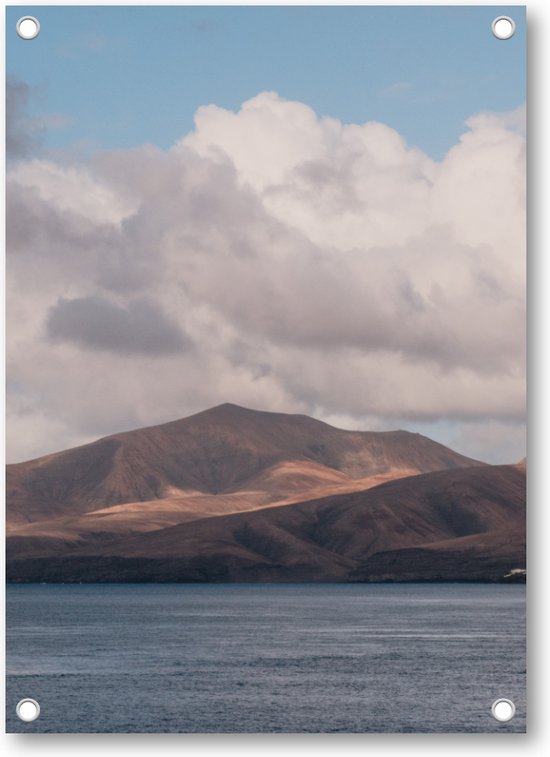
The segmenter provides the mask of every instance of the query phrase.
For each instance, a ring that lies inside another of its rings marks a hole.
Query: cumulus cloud
[[[521,109],[511,114],[478,114],[470,119],[460,140],[439,163],[406,142],[384,123],[344,124],[332,118],[319,118],[308,106],[267,92],[251,99],[236,113],[211,105],[198,109],[195,128],[167,152],[152,146],[100,154],[69,165],[38,158],[21,162],[8,174],[8,368],[14,385],[8,430],[20,456],[32,413],[64,423],[54,445],[126,428],[176,418],[223,401],[342,420],[352,427],[392,428],[412,424],[465,424],[456,436],[478,453],[484,443],[494,460],[499,435],[470,432],[478,424],[509,429],[514,441],[501,446],[503,455],[520,448],[524,406],[525,228],[525,147]]]

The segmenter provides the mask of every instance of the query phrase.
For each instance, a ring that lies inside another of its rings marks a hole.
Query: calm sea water
[[[7,587],[7,732],[521,732],[525,730],[525,587],[475,584],[257,585],[12,585]],[[492,702],[502,696],[515,700],[517,715],[508,724],[498,724],[489,713]],[[15,703],[25,696],[40,701],[41,717],[29,725],[15,717]]]

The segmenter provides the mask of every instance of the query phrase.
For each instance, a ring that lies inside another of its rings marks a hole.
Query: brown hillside
[[[7,466],[7,528],[12,532],[29,523],[45,523],[42,533],[62,525],[53,521],[71,519],[76,534],[82,526],[73,521],[84,515],[129,503],[164,501],[166,505],[158,527],[172,523],[178,508],[184,520],[197,515],[197,495],[219,496],[243,492],[240,502],[253,507],[282,500],[320,495],[335,490],[358,488],[354,481],[369,479],[374,483],[393,477],[480,464],[420,435],[402,431],[384,432],[359,432],[339,430],[307,416],[260,412],[226,404],[181,420],[107,437],[96,442],[27,462]],[[234,512],[228,503],[214,502],[210,498],[205,513]],[[129,509],[123,518],[119,515],[110,522],[132,526]],[[146,515],[136,525],[137,530],[147,529]]]
[[[8,573],[12,580],[75,580],[240,581],[283,580],[499,580],[512,568],[525,566],[525,473],[517,465],[476,467],[442,471],[392,481],[364,491],[331,496],[301,503],[199,520],[141,535],[85,544],[61,545],[53,540],[44,540],[38,545],[19,538],[11,539]]]

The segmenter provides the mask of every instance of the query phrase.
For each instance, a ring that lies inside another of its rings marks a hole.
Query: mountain
[[[118,434],[84,446],[7,467],[8,576],[10,580],[341,580],[448,579],[466,577],[495,580],[513,567],[523,567],[525,466],[491,466],[465,457],[418,434],[401,431],[365,432],[340,430],[307,416],[261,412],[226,404],[171,423]]]
[[[388,479],[446,468],[482,465],[420,435],[403,431],[381,432],[342,431],[307,416],[261,412],[226,404],[178,421],[110,436],[83,446],[7,467],[7,500],[8,534],[76,536],[84,531],[148,530],[208,515],[218,515],[274,503],[371,486]]]
[[[34,553],[15,540],[8,552],[8,576],[11,580],[144,581],[330,581],[421,580],[501,580],[511,569],[525,567],[525,473],[519,465],[475,467],[441,471],[395,480],[364,491],[335,495],[305,502],[204,519],[104,543],[76,545],[59,555],[56,544],[45,542]]]

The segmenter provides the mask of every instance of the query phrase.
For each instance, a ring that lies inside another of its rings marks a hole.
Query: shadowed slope
[[[447,580],[497,580],[513,567],[524,567],[525,509],[525,473],[520,466],[486,466],[429,473],[386,483],[371,489],[289,505],[195,521],[150,533],[103,543],[76,545],[59,557],[58,545],[44,542],[37,551],[20,539],[11,540],[9,575],[12,580],[34,580],[39,574],[43,580],[156,580],[168,581],[196,580],[419,580],[443,578]],[[45,559],[28,559],[33,555],[43,554]]]

